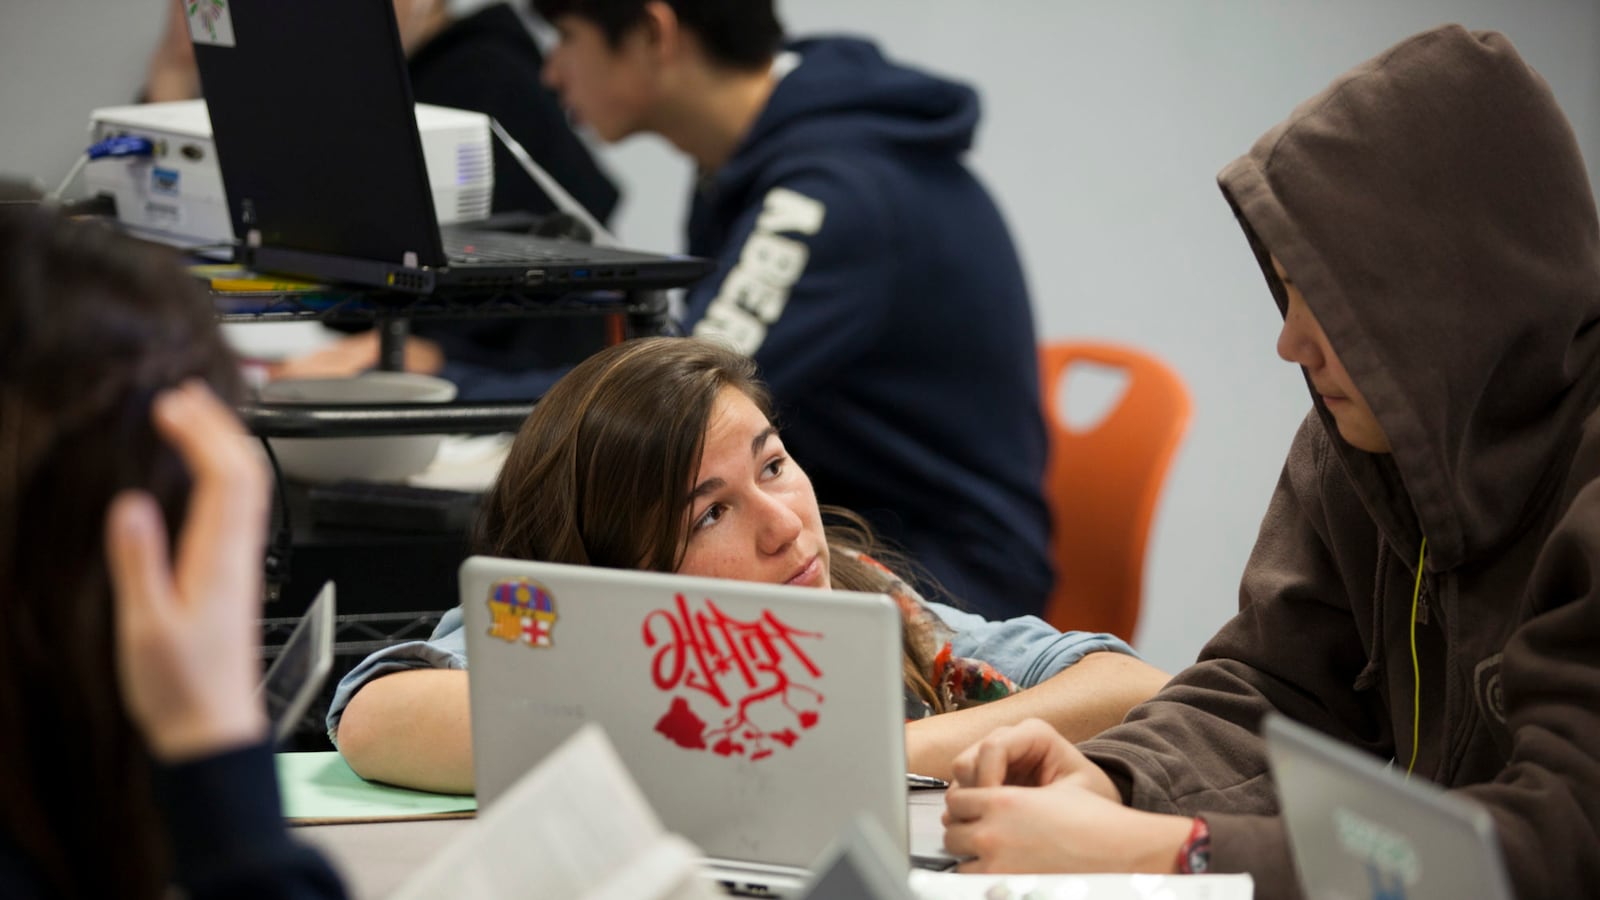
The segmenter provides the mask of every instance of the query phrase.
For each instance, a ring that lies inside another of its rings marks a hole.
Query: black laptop
[[[196,35],[195,50],[221,173],[243,262],[261,271],[373,286],[414,294],[593,289],[653,289],[686,285],[712,270],[710,261],[486,230],[440,229],[435,212],[405,60],[391,0],[232,0],[218,8],[227,28]],[[530,104],[537,86],[528,85]]]

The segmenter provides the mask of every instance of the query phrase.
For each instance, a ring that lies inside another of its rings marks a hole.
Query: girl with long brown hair
[[[876,543],[849,512],[821,508],[801,467],[787,456],[773,421],[772,404],[749,359],[713,341],[654,337],[610,347],[578,365],[545,396],[525,423],[485,504],[475,543],[476,552],[499,556],[887,593],[899,602],[904,618],[908,765],[913,771],[944,776],[954,755],[992,728],[1031,715],[1044,715],[1071,737],[1087,737],[1110,725],[1164,683],[1165,675],[1138,660],[1124,642],[1108,635],[1061,633],[1032,616],[998,623],[921,597],[908,583],[909,565]],[[431,639],[380,650],[345,677],[329,711],[330,732],[354,769],[368,778],[436,790],[467,792],[472,789],[465,651],[458,609],[448,614]]]

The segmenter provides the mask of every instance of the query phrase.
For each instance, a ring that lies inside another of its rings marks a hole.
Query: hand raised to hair
[[[271,483],[264,460],[232,411],[201,382],[193,380],[158,395],[151,408],[156,432],[175,448],[192,476],[192,490],[175,560],[169,563],[167,531],[154,498],[142,491],[127,491],[114,498],[106,519],[106,548],[113,589],[119,687],[127,710],[157,759],[177,763],[262,739],[266,719],[255,691],[261,676],[259,620],[262,585],[262,556]]]

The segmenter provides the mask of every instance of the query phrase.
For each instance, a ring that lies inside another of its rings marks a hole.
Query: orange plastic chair
[[[1051,546],[1058,577],[1044,616],[1058,628],[1110,633],[1131,641],[1140,615],[1145,550],[1160,492],[1193,410],[1189,392],[1178,373],[1156,357],[1132,348],[1102,343],[1061,341],[1041,345],[1040,376],[1049,440],[1045,488],[1052,521]],[[1096,364],[1126,373],[1126,386],[1112,411],[1086,431],[1077,431],[1061,416],[1061,398],[1074,364]]]

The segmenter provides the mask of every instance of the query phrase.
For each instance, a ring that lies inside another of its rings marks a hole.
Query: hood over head
[[[1422,534],[1428,538],[1428,569],[1444,571],[1516,534],[1562,475],[1600,379],[1600,231],[1591,187],[1574,135],[1548,87],[1502,35],[1450,25],[1416,35],[1343,75],[1259,139],[1250,151],[1220,172],[1218,183],[1243,224],[1282,312],[1287,299],[1267,254],[1280,260],[1390,440],[1392,455],[1366,454],[1345,442],[1320,398],[1312,395],[1329,437],[1388,542],[1414,559]]]

